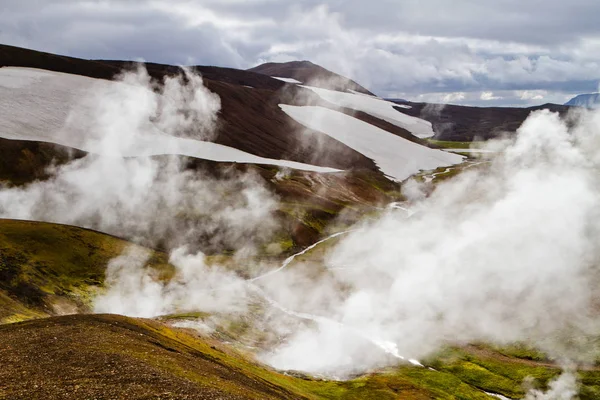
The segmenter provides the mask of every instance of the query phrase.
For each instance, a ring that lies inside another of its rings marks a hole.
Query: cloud
[[[304,0],[291,3],[283,0],[225,1],[203,0],[184,0],[169,2],[157,0],[111,1],[67,1],[45,2],[34,0],[11,2],[4,0],[0,17],[0,42],[88,58],[143,59],[174,64],[209,64],[247,69],[263,61],[285,61],[295,59],[308,59],[357,80],[379,94],[388,97],[395,93],[406,93],[409,99],[422,93],[493,92],[512,90],[546,90],[554,94],[594,91],[600,78],[600,31],[595,18],[600,10],[600,4],[593,0],[557,1],[524,4],[515,0],[473,3],[465,0],[449,3],[441,0],[401,1],[382,0],[366,3],[357,0],[329,1]],[[502,96],[505,104],[514,104],[518,98]],[[479,99],[470,102],[483,103],[489,101]]]

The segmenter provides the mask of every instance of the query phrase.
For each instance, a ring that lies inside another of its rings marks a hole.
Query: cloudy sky
[[[155,0],[88,1],[72,0],[0,0],[0,43],[21,46],[56,53],[87,58],[136,59],[175,64],[207,64],[240,68],[248,68],[267,61],[309,60],[354,79],[381,96],[406,98],[410,100],[480,105],[530,105],[548,102],[563,103],[575,94],[597,91],[600,78],[600,1],[596,0],[318,0]]]

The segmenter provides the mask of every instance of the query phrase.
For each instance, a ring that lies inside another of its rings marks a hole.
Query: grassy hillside
[[[527,377],[537,378],[535,385],[542,387],[560,371],[550,364],[507,356],[489,348],[481,347],[447,350],[428,362],[436,369],[402,366],[347,381],[327,381],[294,374],[284,374],[259,364],[227,346],[184,330],[171,328],[156,321],[109,315],[71,315],[0,326],[0,359],[4,360],[0,373],[0,398],[56,399],[74,396],[78,398],[183,399],[452,399],[492,399],[484,391],[501,393],[512,398],[520,398],[525,394],[521,382]],[[595,399],[600,392],[600,373],[594,369],[580,372],[582,385],[581,399]]]
[[[90,296],[104,282],[104,272],[110,258],[117,257],[130,242],[97,232],[70,226],[36,222],[0,219],[0,323],[56,314],[89,310]],[[166,254],[154,251],[149,264],[156,268],[169,269]]]
[[[428,368],[399,366],[342,382],[317,379],[301,374],[278,372],[256,362],[242,346],[223,345],[223,340],[236,344],[243,331],[233,320],[222,336],[201,337],[191,330],[170,327],[173,317],[157,321],[105,315],[76,315],[42,318],[56,313],[87,311],[92,293],[102,284],[106,262],[123,251],[129,242],[97,232],[69,226],[26,221],[0,220],[0,314],[4,323],[0,328],[0,383],[0,398],[57,399],[77,394],[77,398],[113,398],[210,399],[214,398],[295,399],[489,399],[485,392],[499,393],[510,398],[523,398],[523,380],[534,378],[536,386],[543,388],[560,373],[559,367],[542,354],[521,346],[500,349],[483,345],[449,348],[423,361]],[[596,399],[600,394],[600,372],[595,365],[579,372],[582,399]],[[151,266],[167,271],[171,268],[164,253],[154,251]],[[318,261],[320,249],[303,257]],[[6,323],[33,318],[28,322]],[[190,314],[187,318],[199,318]]]
[[[275,217],[280,219],[282,230],[277,236],[279,241],[292,244],[283,247],[291,252],[298,248],[312,244],[332,229],[352,223],[381,206],[400,199],[400,185],[389,180],[380,173],[369,169],[358,169],[344,173],[322,174],[293,170],[282,173],[280,169],[270,166],[230,163],[222,163],[179,156],[182,164],[204,176],[208,176],[217,179],[230,179],[247,172],[261,176],[265,185],[273,193],[282,200],[280,209]],[[52,165],[62,165],[75,158],[83,157],[86,153],[77,150],[42,142],[0,139],[0,185],[20,186],[49,178],[48,168]],[[343,212],[344,220],[338,219]],[[154,156],[158,159],[166,156]]]

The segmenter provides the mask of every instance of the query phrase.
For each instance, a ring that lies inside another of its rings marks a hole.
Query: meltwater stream
[[[332,324],[340,327],[350,333],[366,340],[387,353],[400,360],[408,361],[410,363],[417,366],[423,366],[418,360],[412,359],[408,359],[398,353],[397,344],[380,338],[371,336],[360,330],[354,327],[348,326],[338,321],[322,316],[291,310],[283,306],[266,294],[261,288],[253,283],[273,275],[283,270],[297,257],[304,254],[325,242],[334,238],[358,230],[356,229],[344,231],[335,233],[319,241],[297,253],[285,259],[280,267],[257,277],[247,280],[248,286],[272,306],[288,315],[322,324]],[[409,213],[409,210],[403,209]]]

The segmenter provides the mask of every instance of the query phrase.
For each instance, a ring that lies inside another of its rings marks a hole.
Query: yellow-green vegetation
[[[132,367],[126,384],[142,387],[148,383],[136,375],[140,371],[148,369],[161,376],[161,388],[171,385],[193,391],[214,391],[233,398],[384,399],[489,399],[485,392],[499,393],[510,398],[522,398],[525,393],[523,382],[532,379],[537,387],[543,388],[560,373],[560,368],[540,352],[521,344],[499,347],[480,344],[458,348],[448,348],[424,361],[428,368],[399,366],[346,381],[329,381],[291,372],[279,372],[255,361],[246,346],[270,347],[273,342],[255,321],[261,321],[264,305],[256,304],[244,315],[218,316],[195,312],[164,317],[162,322],[113,316],[73,316],[0,326],[0,341],[10,353],[0,354],[3,359],[13,359],[22,353],[25,358],[32,356],[26,352],[29,335],[38,335],[33,331],[49,329],[47,336],[58,342],[50,358],[51,362],[69,365],[72,360],[113,360],[110,366],[87,363],[85,373],[106,384],[114,386],[112,369]],[[130,243],[121,239],[85,229],[55,224],[0,219],[0,314],[4,323],[43,317],[56,312],[55,308],[73,306],[75,312],[84,310],[94,289],[102,285],[105,268],[110,259],[120,254]],[[592,367],[578,373],[581,384],[580,399],[597,399],[600,392],[600,371]],[[175,321],[195,319],[217,321],[211,338],[202,337],[190,330],[168,327]],[[297,258],[299,262],[322,264],[324,255],[337,238]],[[166,278],[172,270],[164,253],[153,252],[149,263],[164,272]],[[93,378],[71,377],[81,387],[94,389]],[[225,256],[214,256],[208,263],[225,263],[232,260]],[[44,336],[31,343],[31,352],[38,349],[34,345],[51,340]],[[12,389],[17,390],[23,378],[13,377]],[[18,359],[15,364],[37,368],[31,362]],[[6,370],[23,371],[10,365]],[[46,374],[50,366],[39,373]],[[232,341],[232,346],[222,345]]]
[[[520,344],[513,345],[503,348],[479,344],[475,346],[468,346],[464,348],[448,348],[426,362],[438,371],[450,374],[470,385],[484,390],[488,392],[498,393],[510,398],[522,398],[525,393],[523,382],[530,381],[533,387],[545,388],[550,380],[556,377],[562,372],[558,365],[551,362],[540,352]],[[585,369],[577,372],[581,383],[579,398],[583,400],[588,399],[597,399],[600,392],[600,369],[594,367]]]
[[[26,393],[28,398],[54,398],[46,390],[64,390],[76,384],[84,397],[107,392],[117,399],[127,393],[129,398],[139,398],[159,390],[168,394],[160,398],[206,398],[197,395],[210,393],[219,394],[221,398],[267,399],[271,398],[304,399],[479,399],[488,398],[479,390],[446,373],[440,373],[417,367],[404,367],[377,374],[371,374],[349,381],[329,381],[275,371],[218,342],[195,335],[189,331],[171,328],[155,321],[113,316],[87,316],[76,315],[8,325],[0,328],[0,337],[7,346],[0,348],[0,356],[5,361],[0,376],[5,394],[16,396]],[[60,369],[48,370],[44,364],[48,361],[35,362],[37,357],[61,365]],[[34,387],[23,380],[19,372],[26,372],[27,379],[40,383]],[[49,341],[49,347],[40,350],[35,348],[40,341]],[[55,374],[60,374],[61,379],[56,379]]]
[[[471,170],[477,168],[483,168],[487,165],[490,165],[485,161],[476,161],[470,160],[460,164],[449,167],[440,167],[434,170],[430,171],[422,172],[412,178],[420,182],[424,182],[427,181],[436,184],[450,179],[458,175],[463,172]],[[426,177],[433,178],[426,181]]]
[[[463,149],[474,148],[480,148],[484,142],[480,142],[472,141],[474,142],[454,141],[443,141],[432,139],[425,139],[431,144],[437,146],[441,148]]]
[[[471,142],[457,141],[441,141],[433,139],[427,139],[429,144],[441,149],[480,149],[484,148],[486,141],[475,141]],[[484,156],[480,153],[466,152],[454,151],[452,152],[464,156],[470,159],[478,159]]]
[[[0,322],[10,322],[59,313],[67,313],[87,310],[91,301],[91,297],[103,283],[106,266],[111,259],[121,254],[125,247],[133,244],[124,240],[97,232],[76,227],[49,223],[0,219]],[[167,274],[173,269],[168,265],[167,255],[153,250],[148,265]]]
[[[4,346],[0,348],[0,358],[5,359],[0,378],[4,384],[0,393],[15,397],[26,392],[28,398],[53,398],[47,390],[65,390],[74,385],[78,387],[83,397],[93,397],[99,393],[110,393],[113,398],[144,398],[159,389],[165,395],[159,398],[202,398],[209,393],[222,398],[280,399],[493,399],[484,392],[500,393],[511,398],[522,398],[524,391],[522,382],[533,377],[537,386],[544,388],[548,381],[561,372],[556,366],[502,355],[490,347],[480,346],[447,349],[426,362],[433,369],[413,366],[399,366],[346,381],[323,380],[297,373],[277,371],[257,362],[245,354],[215,340],[200,336],[187,329],[175,329],[156,321],[104,315],[74,315],[0,326],[0,338]],[[582,399],[595,399],[600,391],[600,371],[594,370],[579,371]],[[61,368],[48,369],[48,363],[60,363]],[[43,349],[38,346],[39,342],[49,343]],[[38,382],[34,389],[32,381]]]

